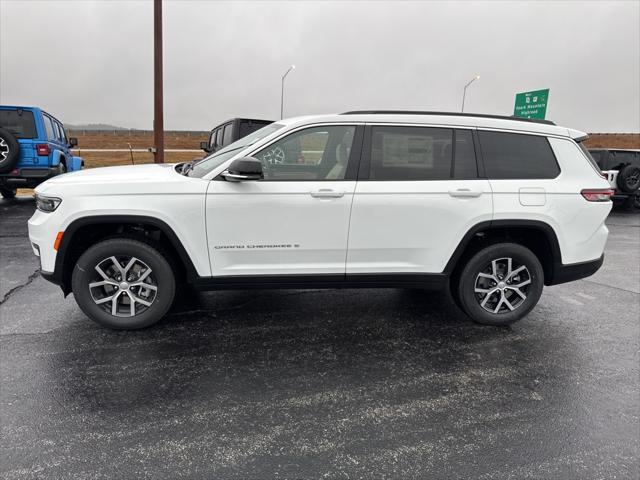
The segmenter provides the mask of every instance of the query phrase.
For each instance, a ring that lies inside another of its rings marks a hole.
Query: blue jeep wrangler
[[[36,107],[4,106],[0,105],[0,192],[3,198],[14,198],[17,188],[32,188],[52,177],[70,171],[81,170],[83,163],[82,158],[74,156],[70,149],[77,145],[77,138],[68,138],[62,123],[49,114]]]

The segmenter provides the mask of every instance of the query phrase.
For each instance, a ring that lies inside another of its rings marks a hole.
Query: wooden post
[[[154,0],[154,143],[155,147],[154,158],[154,163],[164,163],[164,137],[163,114],[163,71],[162,38],[162,0]]]

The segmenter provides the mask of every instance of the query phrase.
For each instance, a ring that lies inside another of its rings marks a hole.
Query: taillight
[[[37,144],[36,147],[37,155],[42,156],[48,156],[50,152],[50,150],[48,144]]]
[[[609,201],[611,197],[616,192],[612,189],[585,189],[581,191],[582,196],[588,201],[593,202],[602,202]]]

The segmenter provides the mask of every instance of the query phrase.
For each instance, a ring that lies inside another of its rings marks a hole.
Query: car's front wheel
[[[457,294],[463,309],[475,322],[492,325],[506,325],[516,322],[529,313],[536,305],[542,293],[544,282],[544,273],[540,262],[534,253],[524,246],[512,243],[501,243],[486,247],[471,257],[459,276]]]
[[[110,328],[119,329],[137,329],[147,327],[157,322],[166,314],[173,302],[176,286],[174,273],[169,262],[159,250],[144,242],[126,238],[118,238],[104,241],[92,246],[79,258],[72,275],[72,288],[76,301],[84,313],[97,323]]]

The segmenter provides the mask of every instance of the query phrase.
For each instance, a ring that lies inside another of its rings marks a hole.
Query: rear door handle
[[[465,188],[455,190],[451,190],[448,192],[451,197],[456,197],[471,198],[478,197],[482,195],[482,191],[473,190]]]
[[[318,189],[320,190],[313,191],[309,194],[313,197],[316,198],[338,198],[343,197],[345,192],[343,191],[337,191],[330,189]]]

